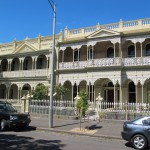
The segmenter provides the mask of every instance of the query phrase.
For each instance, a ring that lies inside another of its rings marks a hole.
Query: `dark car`
[[[142,149],[148,148],[146,147],[150,145],[150,116],[145,116],[147,117],[143,117],[130,121],[128,121],[124,122],[123,129],[123,131],[121,133],[123,139],[127,141],[130,141],[135,149],[144,150]]]
[[[28,126],[31,121],[30,116],[29,114],[21,113],[17,112],[17,110],[13,107],[11,103],[6,102],[2,101],[0,101],[0,130],[2,131],[6,129],[7,128],[11,128],[15,129],[19,127],[22,128],[28,127]]]

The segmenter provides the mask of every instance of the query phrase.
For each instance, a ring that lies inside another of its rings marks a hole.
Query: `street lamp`
[[[49,127],[52,128],[53,126],[53,99],[54,83],[54,71],[55,55],[55,35],[56,19],[56,7],[55,3],[51,0],[48,0],[49,3],[52,9],[54,14],[53,23],[53,42],[52,51],[51,66],[51,71],[50,86],[50,101],[49,116]]]

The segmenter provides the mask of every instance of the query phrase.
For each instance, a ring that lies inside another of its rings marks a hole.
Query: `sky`
[[[124,22],[125,21],[135,20],[145,18],[150,18],[149,8],[150,4],[150,0],[53,0],[56,4],[56,34],[60,32],[61,29],[63,32],[66,26],[70,29],[73,29],[85,27],[94,26],[98,23],[102,24],[106,24],[118,22],[121,18]],[[53,12],[49,3],[48,0],[0,0],[0,43],[7,43],[11,42],[15,39],[18,41],[24,40],[27,37],[32,39],[38,37],[39,34],[43,36],[47,36],[52,35],[53,21]]]

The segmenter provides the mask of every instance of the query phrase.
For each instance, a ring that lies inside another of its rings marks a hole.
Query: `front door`
[[[107,93],[107,102],[109,102],[113,103],[114,101],[114,90],[108,90]]]

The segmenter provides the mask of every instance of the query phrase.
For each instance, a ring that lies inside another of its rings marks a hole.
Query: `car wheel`
[[[4,131],[7,125],[7,123],[5,119],[2,119],[0,123],[1,131]]]
[[[131,142],[134,148],[140,150],[142,150],[146,148],[147,146],[147,140],[143,135],[137,134],[139,135],[135,135],[132,139]]]

